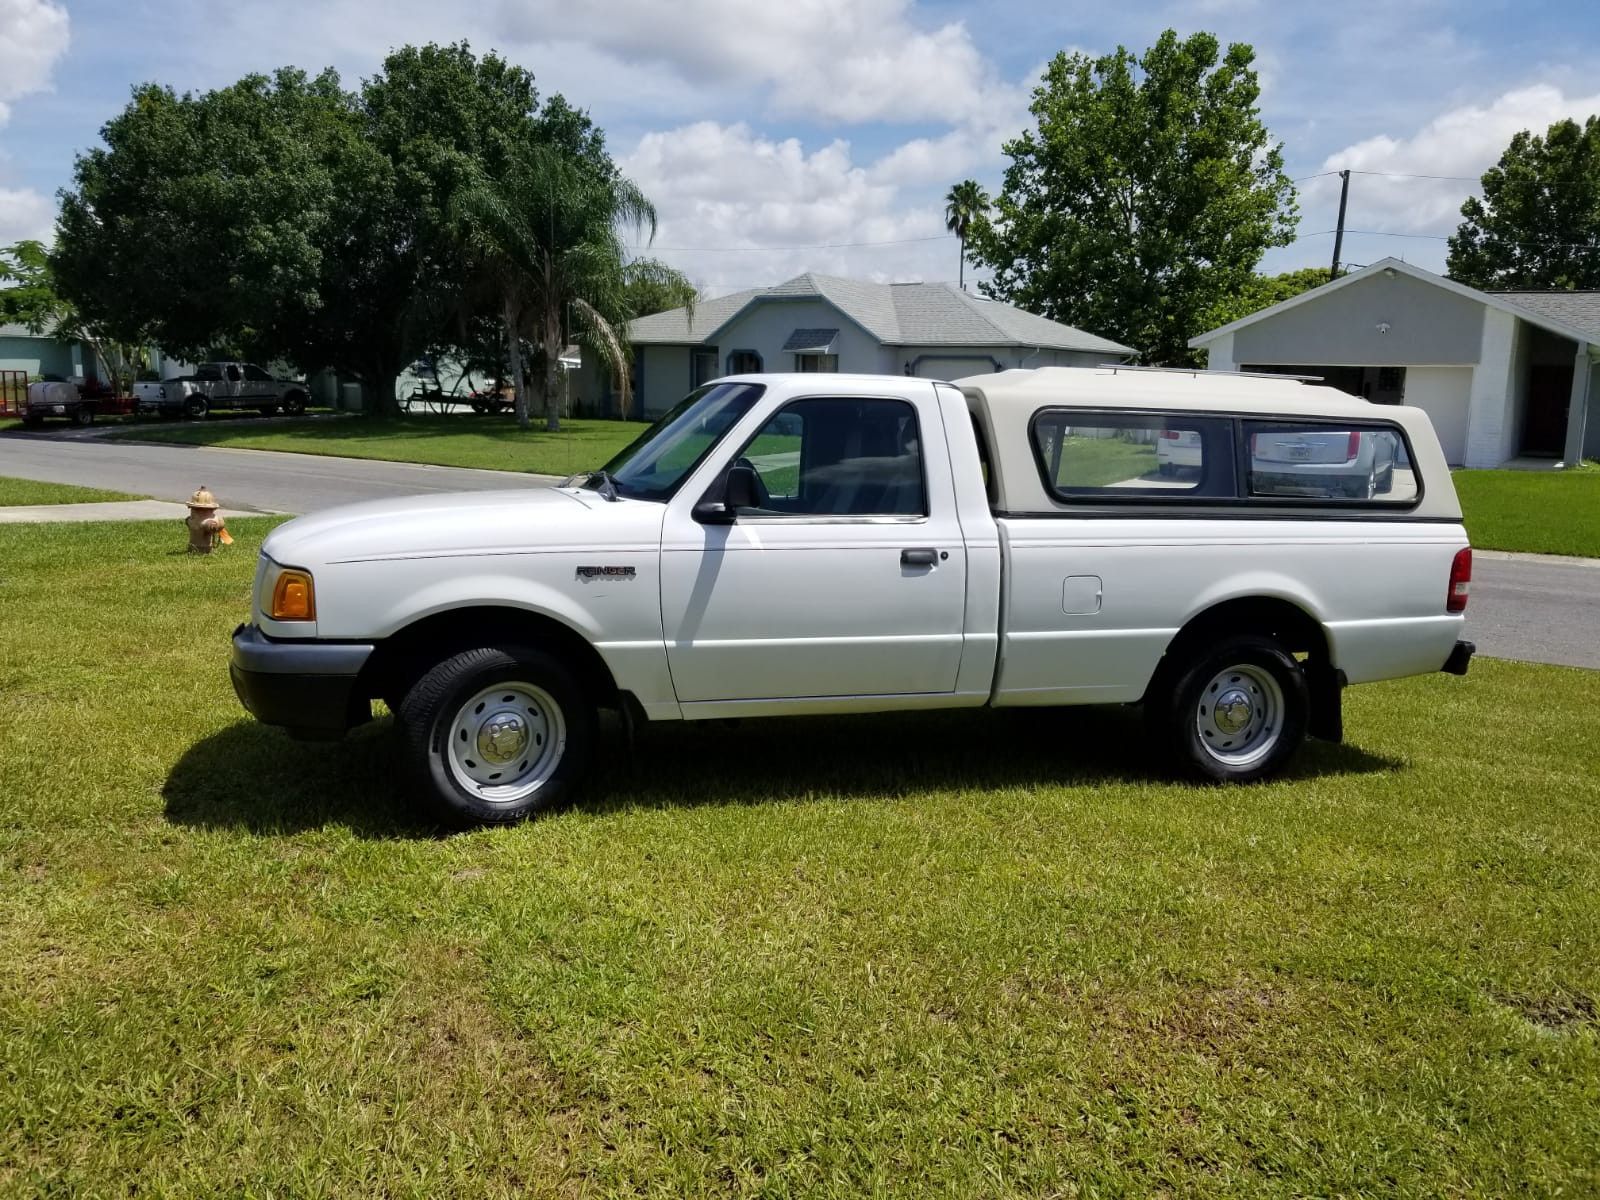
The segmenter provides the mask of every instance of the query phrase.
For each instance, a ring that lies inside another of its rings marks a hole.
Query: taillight
[[[1450,613],[1461,613],[1466,610],[1469,596],[1472,562],[1472,553],[1470,548],[1462,548],[1454,557],[1451,567],[1446,609]]]
[[[1182,435],[1178,431],[1167,429],[1161,431],[1160,436],[1162,440],[1178,440]]]
[[[1349,435],[1347,451],[1347,460],[1354,460],[1358,456],[1360,449],[1360,441],[1362,434],[1358,431],[1352,431]]]

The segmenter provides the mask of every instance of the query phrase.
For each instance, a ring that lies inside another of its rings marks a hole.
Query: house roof
[[[1304,304],[1312,302],[1381,272],[1393,271],[1519,317],[1549,331],[1581,343],[1600,345],[1600,293],[1498,293],[1479,290],[1395,258],[1389,257],[1235,321],[1200,334],[1188,341],[1192,348],[1204,348],[1221,337]],[[1536,307],[1530,300],[1561,301],[1569,297],[1594,297],[1594,320],[1586,321],[1588,328],[1572,323],[1571,318],[1578,315],[1578,305],[1561,310],[1558,302]]]
[[[1507,291],[1489,293],[1528,311],[1586,333],[1593,344],[1600,345],[1600,291],[1549,291],[1531,292]]]
[[[882,344],[900,346],[1023,346],[1124,356],[1135,353],[1131,348],[1000,302],[978,298],[945,283],[911,283],[881,284],[808,272],[770,288],[743,292],[696,304],[692,321],[684,308],[637,319],[629,325],[630,339],[636,343],[697,344],[713,340],[721,328],[752,304],[817,298],[828,303]]]

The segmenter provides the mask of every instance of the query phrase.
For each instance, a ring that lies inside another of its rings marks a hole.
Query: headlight
[[[281,568],[273,584],[267,616],[272,620],[283,621],[309,621],[316,619],[313,579],[309,572],[293,568]]]

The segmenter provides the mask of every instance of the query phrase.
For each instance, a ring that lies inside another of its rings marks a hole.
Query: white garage
[[[1451,464],[1491,468],[1517,457],[1569,462],[1600,455],[1600,292],[1483,292],[1394,259],[1386,259],[1191,340],[1191,346],[1206,351],[1211,371],[1249,370],[1310,375],[1376,404],[1403,403],[1427,410]]]

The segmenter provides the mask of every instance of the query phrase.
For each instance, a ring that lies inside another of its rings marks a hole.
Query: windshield
[[[716,383],[695,390],[604,466],[620,495],[636,499],[663,501],[671,497],[725,433],[764,394],[764,385],[745,383]],[[599,475],[591,476],[591,484],[598,482]]]

